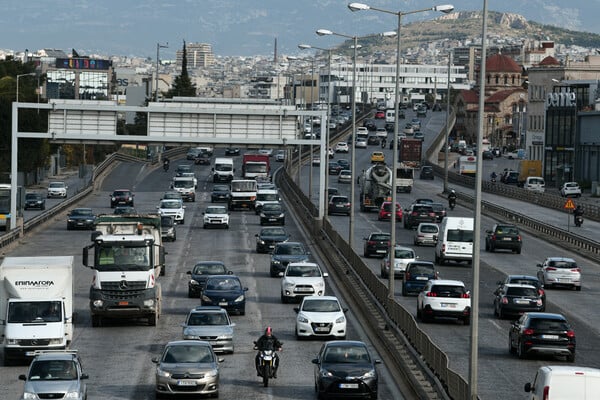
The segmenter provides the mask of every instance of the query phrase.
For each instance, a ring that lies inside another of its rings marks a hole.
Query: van
[[[234,179],[234,174],[235,170],[233,164],[233,159],[231,158],[217,157],[214,163],[214,167],[212,168],[213,178],[213,182],[229,182]]]
[[[386,115],[385,120],[386,118],[386,123],[394,123],[395,121],[395,110],[391,109],[393,110],[388,109],[387,111],[386,109]]]
[[[465,261],[470,264],[472,263],[474,218],[466,217],[445,217],[442,221],[438,235],[433,239],[436,240],[435,255],[435,261],[438,265],[442,265],[447,261],[451,260],[460,262]]]
[[[586,367],[570,366],[544,366],[539,368],[532,383],[526,383],[524,387],[525,392],[531,393],[528,399],[535,400],[578,400],[597,399],[600,392],[600,369]]]
[[[545,183],[544,178],[540,177],[531,176],[526,178],[525,182],[523,187],[528,190],[540,193],[544,193],[545,189]]]

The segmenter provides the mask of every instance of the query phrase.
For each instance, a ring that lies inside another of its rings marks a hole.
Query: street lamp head
[[[298,47],[303,50],[306,49],[311,49],[312,47],[311,45],[305,44],[299,44]]]
[[[388,31],[380,34],[380,36],[385,37],[395,37],[397,36],[397,32],[395,31]]]
[[[348,4],[348,6],[349,9],[354,12],[356,11],[369,10],[371,7],[365,4],[361,3],[352,3]]]
[[[332,31],[324,29],[318,29],[316,32],[317,35],[322,36],[328,35],[332,35],[333,33]]]
[[[437,11],[445,13],[449,13],[453,11],[454,10],[454,6],[449,4],[445,5],[434,6],[432,11]]]

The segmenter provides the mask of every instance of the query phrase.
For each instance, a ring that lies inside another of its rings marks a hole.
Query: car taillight
[[[573,330],[569,330],[566,332],[566,336],[569,338],[575,338],[575,334]]]
[[[431,217],[435,217],[436,216],[435,212],[430,212],[432,213],[429,213],[430,218]]]
[[[517,241],[521,241],[522,240],[520,235],[517,236]]]
[[[374,245],[377,243],[374,241],[370,240],[366,243],[369,245]]]
[[[534,329],[529,328],[525,328],[527,329],[524,329],[523,334],[526,335],[533,335],[534,333]]]
[[[412,212],[411,213],[412,216],[417,216],[418,214],[418,212],[414,211]]]
[[[491,240],[496,240],[496,236],[494,233],[491,237]]]
[[[570,272],[575,272],[580,273],[580,268],[575,268],[570,270],[572,271]]]
[[[437,293],[433,292],[427,292],[427,295],[425,296],[430,297],[437,297]]]
[[[461,298],[470,298],[470,294],[468,293],[463,293],[461,296]]]
[[[544,294],[544,290],[540,289],[539,288],[538,292],[540,296],[543,296]]]
[[[409,280],[411,276],[409,272],[405,272],[405,279],[408,280]]]
[[[537,299],[536,301],[536,305],[538,306],[542,306],[543,303],[541,299]]]
[[[508,304],[508,299],[505,297],[504,296],[501,300],[502,304]]]
[[[549,386],[544,386],[543,390],[542,399],[543,400],[548,400],[549,396]]]
[[[553,267],[552,267],[548,267],[547,266],[546,271],[555,271],[558,269]]]

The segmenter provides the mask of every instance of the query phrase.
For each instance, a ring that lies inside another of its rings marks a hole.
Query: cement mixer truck
[[[385,200],[391,196],[391,191],[393,175],[391,169],[381,162],[372,166],[365,171],[361,177],[360,182],[360,210],[363,212],[378,209]]]

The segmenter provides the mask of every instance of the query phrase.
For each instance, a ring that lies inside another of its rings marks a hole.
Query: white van
[[[528,190],[543,193],[545,192],[545,182],[543,178],[541,177],[537,177],[531,176],[526,178],[525,182],[523,187]]]
[[[442,221],[437,237],[434,239],[437,241],[435,249],[435,262],[440,265],[443,265],[445,261],[451,260],[456,261],[465,261],[470,264],[472,262],[473,248],[473,239],[474,219],[467,217],[445,217]]]
[[[597,399],[600,392],[600,369],[586,367],[568,366],[544,366],[539,368],[532,383],[526,383],[524,387],[525,392],[531,393],[529,399],[534,400],[580,400]]]
[[[387,111],[386,109],[385,120],[386,118],[386,123],[394,123],[395,121],[395,110],[393,109],[388,109]]]
[[[214,167],[212,168],[213,176],[213,182],[229,182],[234,179],[234,174],[235,170],[233,164],[234,163],[232,158],[217,157],[215,160]]]

